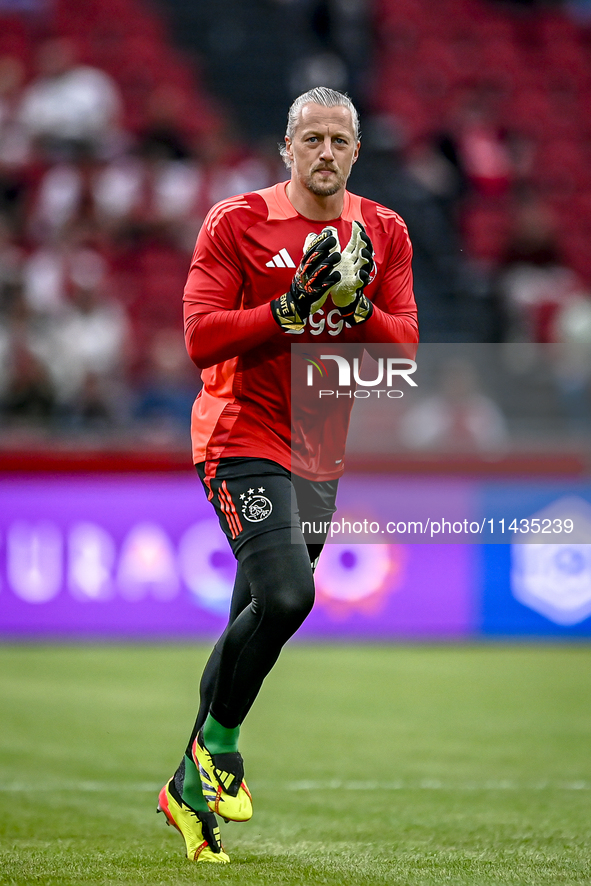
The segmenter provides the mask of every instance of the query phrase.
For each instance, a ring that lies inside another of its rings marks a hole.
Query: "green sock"
[[[193,760],[189,756],[185,755],[184,760],[184,775],[182,797],[183,800],[196,811],[207,812],[209,810],[202,791],[202,786],[199,772]]]
[[[238,748],[238,739],[240,730],[240,726],[229,728],[224,727],[213,718],[209,713],[203,727],[203,739],[206,747],[210,754],[228,753],[237,752]]]

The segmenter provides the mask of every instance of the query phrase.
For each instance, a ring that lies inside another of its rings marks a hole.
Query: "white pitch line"
[[[125,790],[140,792],[158,792],[163,784],[149,783],[130,783],[126,784],[114,782],[88,781],[62,781],[51,784],[15,782],[0,784],[0,792],[12,792],[17,793],[30,792],[114,792],[121,788]]]
[[[334,791],[408,791],[439,790],[456,792],[490,791],[539,791],[550,790],[587,791],[591,790],[591,781],[579,780],[541,780],[534,782],[519,782],[507,779],[478,782],[461,782],[451,783],[433,779],[424,779],[419,781],[399,781],[381,782],[373,781],[347,781],[333,780],[321,781],[305,780],[289,782],[283,784],[260,781],[251,783],[252,789],[263,791],[268,790],[293,792]],[[127,791],[157,793],[161,787],[161,783],[152,782],[122,783],[118,781],[62,781],[51,784],[15,782],[0,783],[0,793],[67,792],[85,793]]]
[[[570,781],[562,781],[540,780],[535,782],[523,783],[507,779],[478,782],[450,783],[435,779],[424,779],[416,782],[395,781],[391,782],[363,781],[343,781],[335,780],[316,782],[311,780],[291,782],[284,785],[284,789],[290,791],[338,790],[353,791],[372,790],[392,791],[405,790],[436,790],[459,791],[490,790],[545,790],[549,789],[572,790],[591,790],[591,782],[582,780]],[[259,786],[263,790],[264,783]]]

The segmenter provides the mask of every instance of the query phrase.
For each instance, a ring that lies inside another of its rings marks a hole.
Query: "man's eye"
[[[314,136],[310,136],[308,140],[310,142],[317,142],[318,140],[318,138]]]

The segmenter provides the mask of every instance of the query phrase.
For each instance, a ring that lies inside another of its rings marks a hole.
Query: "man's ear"
[[[356,147],[352,162],[352,164],[356,162],[358,158],[361,144],[359,140],[356,145]]]
[[[286,149],[287,155],[290,160],[293,161],[293,157],[291,141],[287,134],[284,138]]]

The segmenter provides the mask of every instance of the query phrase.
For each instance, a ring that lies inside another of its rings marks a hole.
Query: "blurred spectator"
[[[96,220],[112,237],[127,239],[156,238],[172,244],[190,255],[200,226],[211,205],[227,197],[268,186],[272,183],[274,169],[264,157],[249,152],[234,136],[230,128],[216,127],[200,140],[195,150],[184,143],[178,130],[171,126],[146,130],[134,151],[114,159],[97,170],[92,181],[91,199]]]
[[[419,403],[410,407],[403,417],[400,430],[401,440],[408,448],[418,450],[441,450],[453,452],[493,452],[502,449],[508,442],[507,426],[502,413],[494,401],[480,390],[479,380],[473,367],[469,361],[460,358],[446,362],[439,370],[439,390]]]
[[[274,180],[273,175],[276,171],[278,157],[275,147],[273,155],[273,162],[270,167],[267,157],[251,152],[240,140],[231,123],[227,122],[225,126],[213,130],[202,140],[200,155],[203,160],[206,177],[206,203],[212,204],[228,197],[269,186]]]
[[[76,288],[94,288],[104,285],[108,269],[105,259],[84,239],[84,228],[68,231],[56,242],[42,246],[31,253],[24,262],[22,272],[25,300],[30,308],[42,314],[59,315],[66,306],[68,293]]]
[[[16,243],[9,224],[6,218],[0,214],[0,317],[5,309],[9,308],[22,280],[22,267],[24,256],[24,252]]]
[[[201,219],[206,211],[203,205],[203,171],[193,159],[173,159],[162,153],[156,143],[141,145],[136,154],[123,156],[104,166],[95,176],[91,196],[95,217],[100,225],[112,238],[133,239],[154,235],[164,237],[188,252],[192,250],[198,225],[194,218]]]
[[[27,184],[26,164],[31,160],[29,135],[19,120],[19,110],[25,75],[25,70],[21,60],[11,56],[1,56],[0,61],[0,211],[15,231],[22,224],[23,205]]]
[[[322,84],[350,94],[357,106],[363,107],[369,54],[370,22],[368,6],[365,0],[292,0],[286,4],[289,26],[294,46],[294,61],[288,73],[290,91],[293,96],[300,94],[315,86]]]
[[[20,113],[20,120],[45,155],[55,159],[74,156],[80,151],[90,151],[99,157],[114,151],[119,134],[118,125],[121,108],[121,101],[118,88],[110,76],[97,68],[77,63],[75,44],[70,39],[60,38],[48,41],[40,46],[37,59],[39,77],[24,91]]]
[[[55,241],[69,228],[87,223],[92,225],[97,223],[93,188],[99,165],[86,151],[81,152],[76,162],[60,162],[50,166],[40,179],[32,205],[30,220],[30,232],[37,241]]]
[[[135,417],[153,437],[165,442],[170,442],[187,436],[193,402],[199,387],[198,380],[191,364],[187,357],[184,341],[181,330],[177,328],[164,328],[155,333],[149,350],[148,363],[143,374],[143,382],[139,384],[134,413]]]
[[[458,166],[451,161],[443,149],[441,141],[420,140],[409,146],[406,151],[406,168],[409,175],[429,192],[442,208],[450,225],[457,229],[457,203],[464,186],[462,174]]]
[[[79,41],[61,37],[43,42],[37,48],[37,72],[29,85],[21,58],[0,57],[0,412],[3,421],[51,428],[125,430],[135,423],[148,430],[155,442],[187,435],[190,407],[199,382],[186,356],[181,331],[181,295],[196,234],[212,204],[225,197],[267,186],[275,180],[279,158],[253,152],[237,136],[231,124],[220,125],[221,116],[210,112],[207,99],[192,92],[191,74],[156,35],[136,45],[150,57],[161,55],[163,78],[143,77],[141,103],[123,117],[119,88],[108,73],[78,60],[79,51],[98,59],[105,48],[101,40]],[[138,96],[133,77],[145,73],[130,60],[120,80],[128,100]],[[132,349],[132,340],[141,341],[148,354],[142,373]],[[120,128],[121,119],[134,120],[135,132],[123,132]],[[105,56],[107,69],[117,78],[116,60]],[[131,366],[135,367],[136,396],[130,388]]]
[[[28,257],[23,266],[23,275],[24,297],[27,304],[30,308],[40,312],[50,314],[58,312],[64,304],[66,286],[64,275],[63,258],[60,252],[54,248],[47,247],[36,250]]]
[[[553,350],[554,363],[553,368],[557,388],[566,420],[567,430],[587,441],[591,432],[591,294],[580,292],[572,295],[571,299],[556,312],[553,324],[553,339],[558,343]]]
[[[5,426],[37,425],[41,427],[49,425],[55,416],[56,404],[56,393],[44,357],[47,339],[46,321],[30,310],[20,293],[16,292],[0,325],[0,415]]]
[[[414,272],[423,341],[536,341],[562,343],[548,372],[560,389],[563,407],[580,427],[589,404],[588,326],[590,314],[589,212],[587,35],[564,15],[515,17],[514,11],[479,7],[476,19],[467,4],[385,1],[373,10],[366,0],[271,0],[257,5],[238,2],[179,4],[203,26],[184,29],[210,59],[211,80],[235,107],[233,118],[196,89],[193,66],[169,46],[152,13],[121,0],[121,20],[114,23],[109,9],[66,1],[55,20],[72,15],[70,35],[79,29],[78,43],[61,37],[40,43],[28,24],[17,41],[2,40],[10,55],[0,56],[0,396],[2,421],[56,427],[60,421],[86,428],[140,425],[157,442],[185,433],[183,416],[198,384],[179,344],[180,298],[197,230],[213,202],[269,185],[286,173],[276,154],[291,80],[300,90],[321,80],[349,91],[363,108],[369,94],[365,80],[368,62],[382,46],[385,55],[371,92],[371,108],[389,113],[362,116],[363,150],[351,179],[351,189],[394,208],[408,223],[414,249]],[[561,216],[560,238],[549,211],[534,199],[514,207],[519,187],[542,193]],[[145,367],[129,349],[133,340],[147,353]],[[379,40],[369,42],[373,15],[379,16]],[[498,308],[494,315],[488,297],[493,277]],[[559,242],[584,279],[575,275],[559,249]],[[31,50],[37,53],[37,72],[30,82]]]
[[[187,97],[185,93],[167,84],[163,84],[155,89],[148,98],[145,110],[145,121],[139,135],[143,156],[153,156],[166,160],[184,160],[190,157],[190,136],[186,129],[187,117],[191,110],[187,105]]]
[[[558,245],[556,229],[552,213],[536,200],[528,200],[517,208],[509,241],[498,270],[497,289],[504,326],[503,341],[528,342],[553,342],[553,326],[554,316],[560,307],[568,303],[581,288],[581,283],[576,274],[563,263]]]
[[[54,319],[47,343],[47,362],[55,388],[62,418],[66,423],[84,427],[91,425],[116,426],[124,421],[129,403],[129,397],[125,377],[125,369],[130,356],[129,323],[121,305],[105,296],[91,278],[73,279],[69,301]]]
[[[512,158],[507,144],[501,132],[491,119],[484,105],[475,97],[460,113],[460,118],[457,123],[457,151],[468,182],[475,193],[483,198],[500,197],[508,193],[514,177]]]
[[[481,331],[486,324],[486,315],[477,317],[476,312],[487,307],[473,299],[467,305],[464,293],[467,270],[462,254],[457,218],[457,197],[462,187],[460,174],[440,149],[437,141],[421,140],[407,146],[403,132],[391,116],[379,115],[368,118],[365,124],[360,161],[353,167],[349,186],[351,191],[382,203],[398,212],[407,224],[413,247],[413,269],[417,302],[421,307],[421,341],[447,341],[453,335],[466,335],[465,328],[472,339],[487,340],[486,332]]]
[[[18,117],[25,75],[24,66],[20,59],[10,56],[1,56],[0,61],[0,154],[3,163],[19,165],[29,160],[28,145],[25,132],[19,122]]]

